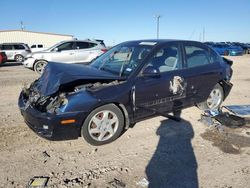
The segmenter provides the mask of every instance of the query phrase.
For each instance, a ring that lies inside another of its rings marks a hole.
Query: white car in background
[[[92,40],[71,40],[69,41],[64,41],[57,44],[46,50],[32,53],[26,57],[24,62],[23,63],[24,66],[33,70],[40,74],[42,74],[43,71],[46,65],[49,61],[67,63],[84,63],[86,64],[90,62],[94,59],[102,54],[107,51],[107,50],[103,42]]]
[[[33,44],[33,46],[32,44],[30,48],[32,52],[36,52],[45,50],[44,46],[41,44]]]
[[[20,63],[21,61],[22,63],[24,59],[29,53],[30,55],[31,51],[28,45],[23,43],[2,43],[4,44],[0,44],[0,51],[5,53],[7,56],[7,60],[9,61],[13,61],[13,60]]]

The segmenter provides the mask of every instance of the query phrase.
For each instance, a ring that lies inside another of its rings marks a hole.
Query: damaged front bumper
[[[40,136],[47,139],[52,140],[61,140],[76,139],[80,136],[80,131],[83,121],[87,115],[87,114],[88,113],[79,111],[77,112],[72,112],[60,113],[58,114],[54,113],[42,112],[32,107],[29,103],[29,101],[24,100],[24,94],[22,91],[19,97],[18,105],[22,115],[23,116],[26,123],[32,130]],[[75,121],[71,123],[67,124],[62,124],[62,121],[67,120],[69,119],[74,119]]]

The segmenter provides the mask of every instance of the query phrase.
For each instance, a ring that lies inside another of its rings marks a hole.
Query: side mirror
[[[55,48],[51,51],[58,52],[59,52],[59,49],[57,48]]]
[[[156,68],[152,66],[149,66],[147,67],[143,70],[142,75],[148,77],[160,77],[160,73],[159,69]]]

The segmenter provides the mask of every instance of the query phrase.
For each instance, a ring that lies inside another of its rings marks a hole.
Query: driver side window
[[[146,67],[151,66],[159,70],[160,73],[162,73],[179,69],[181,68],[181,64],[180,57],[181,57],[180,50],[179,46],[176,44],[170,44],[166,45],[157,51],[149,61],[148,65]]]
[[[75,49],[74,48],[74,42],[67,42],[65,43],[64,43],[60,45],[57,47],[58,51],[71,50]]]

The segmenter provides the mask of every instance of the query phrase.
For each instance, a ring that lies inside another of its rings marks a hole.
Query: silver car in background
[[[94,59],[102,54],[108,50],[106,48],[103,42],[92,40],[71,40],[69,41],[63,41],[53,46],[46,50],[38,52],[33,53],[26,57],[24,62],[23,63],[24,66],[33,70],[40,74],[43,72],[44,68],[49,61],[67,63],[84,63],[86,64],[90,62]]]
[[[31,53],[31,51],[27,44],[21,43],[2,43],[4,44],[0,44],[0,51],[5,53],[7,56],[7,61],[11,61],[15,60],[17,62],[23,62],[26,56]]]

